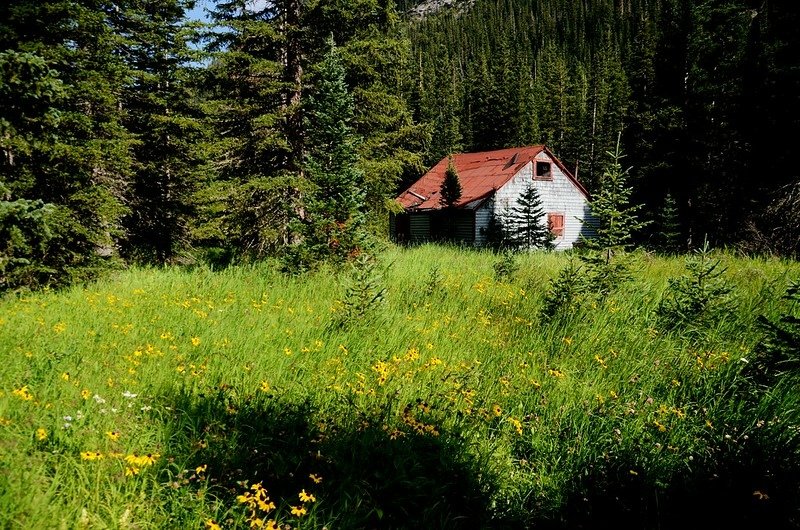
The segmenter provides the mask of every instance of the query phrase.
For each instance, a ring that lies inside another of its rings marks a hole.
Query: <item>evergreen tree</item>
[[[358,139],[352,124],[354,117],[353,99],[345,82],[345,72],[339,51],[331,38],[329,42],[329,50],[317,68],[314,85],[309,97],[306,127],[308,149],[306,154],[305,175],[311,187],[304,201],[305,215],[302,221],[302,242],[299,247],[301,264],[310,265],[319,260],[330,259],[342,261],[360,254],[365,244],[363,226],[364,216],[364,175],[358,168]]]
[[[669,253],[678,253],[681,249],[681,229],[679,219],[679,214],[676,202],[669,192],[665,198],[658,220],[657,246],[662,252]]]
[[[135,170],[128,200],[130,212],[125,219],[127,234],[125,245],[126,253],[162,262],[172,259],[177,252],[189,244],[191,223],[195,215],[194,194],[198,191],[203,172],[209,169],[204,164],[207,131],[192,79],[200,75],[199,67],[189,67],[185,65],[193,56],[187,44],[188,33],[182,22],[188,3],[184,0],[162,0],[158,2],[133,2],[120,19],[128,63],[132,69],[132,81],[126,88],[124,101],[126,105],[125,127],[137,138],[132,151],[136,159]]]
[[[536,248],[551,248],[554,237],[546,223],[546,217],[539,194],[534,185],[530,184],[519,198],[516,204],[505,217],[507,221],[504,227],[510,245],[518,249],[529,250]]]
[[[532,145],[540,143],[540,128],[538,112],[536,100],[536,90],[531,73],[528,67],[524,66],[521,69],[522,75],[518,77],[519,85],[518,89],[519,97],[519,101],[517,110],[513,117],[515,125],[514,129],[516,137],[514,143],[517,145]]]
[[[648,224],[638,220],[637,213],[643,205],[630,205],[632,189],[627,184],[629,170],[622,168],[621,161],[623,157],[618,139],[615,151],[607,153],[612,160],[604,172],[600,190],[592,202],[592,211],[595,221],[595,236],[585,241],[586,247],[591,251],[579,258],[586,266],[587,285],[590,291],[599,298],[603,299],[623,282],[629,279],[629,268],[624,252],[632,242],[634,232]]]
[[[647,223],[639,220],[637,214],[642,208],[642,204],[630,205],[632,190],[627,184],[629,169],[623,169],[621,162],[624,157],[618,140],[615,150],[607,153],[611,160],[604,173],[599,193],[593,199],[591,209],[596,222],[595,228],[596,236],[585,242],[588,248],[605,252],[610,256],[615,252],[626,249],[632,242],[634,233],[644,227]]]
[[[0,50],[6,50],[2,75],[10,76],[0,82],[2,97],[9,99],[0,108],[4,130],[0,142],[5,155],[0,162],[0,176],[13,198],[52,204],[59,220],[51,225],[55,231],[43,259],[53,282],[62,283],[89,276],[116,254],[117,244],[123,235],[122,218],[126,211],[126,197],[132,171],[132,136],[123,128],[124,106],[121,95],[130,72],[116,24],[117,13],[125,8],[125,4],[115,9],[103,2],[77,2],[14,0],[0,5]]]
[[[56,232],[54,228],[60,220],[53,205],[44,203],[40,200],[12,199],[7,188],[0,182],[0,293],[13,289],[25,287],[36,287],[50,283],[53,275],[59,271],[51,268],[47,257],[52,248],[52,241]]]
[[[432,92],[431,96],[439,102],[434,107],[435,113],[432,117],[432,133],[431,138],[433,143],[430,148],[431,159],[440,159],[444,156],[462,150],[463,140],[460,128],[460,119],[459,115],[460,101],[457,92],[459,86],[456,73],[448,61],[443,60],[440,66],[441,70],[436,81],[437,85]]]
[[[211,12],[213,24],[209,31],[211,62],[206,69],[203,84],[205,103],[215,137],[210,149],[215,179],[200,194],[201,220],[194,233],[204,245],[226,247],[229,251],[256,258],[277,253],[293,240],[288,223],[297,211],[302,181],[299,177],[302,154],[298,128],[299,88],[294,82],[299,65],[294,62],[298,36],[295,24],[287,24],[287,10],[295,8],[292,2],[259,4],[244,0],[228,0],[217,4]]]
[[[444,178],[440,187],[440,193],[439,202],[441,206],[448,209],[453,208],[455,204],[462,196],[462,188],[458,174],[451,157],[448,163]]]
[[[682,334],[693,335],[706,330],[723,318],[732,309],[731,286],[724,276],[725,268],[720,267],[720,261],[713,258],[706,240],[702,247],[686,258],[686,273],[680,277],[668,279],[669,286],[663,295],[656,312],[660,325],[666,329],[679,330]]]
[[[359,169],[364,173],[364,184],[367,225],[372,232],[385,233],[387,229],[386,216],[395,206],[393,199],[402,183],[418,178],[426,168],[422,154],[431,141],[431,129],[416,122],[408,101],[413,99],[414,77],[411,72],[412,54],[405,21],[398,15],[393,1],[359,0],[344,2],[332,2],[328,0],[310,0],[303,3],[302,26],[303,59],[309,64],[318,63],[329,50],[326,40],[331,34],[337,44],[347,83],[354,100],[354,116],[352,124],[355,132],[362,140],[358,145]]]

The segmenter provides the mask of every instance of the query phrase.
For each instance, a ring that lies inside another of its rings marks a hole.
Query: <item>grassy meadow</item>
[[[0,523],[2,528],[415,528],[723,527],[791,528],[800,524],[800,393],[788,375],[762,385],[749,375],[764,336],[759,316],[772,320],[796,310],[783,296],[790,282],[800,277],[799,263],[718,254],[732,288],[730,310],[700,330],[668,329],[655,315],[670,278],[685,274],[684,259],[635,254],[633,279],[607,298],[550,323],[540,318],[544,292],[569,257],[562,253],[535,253],[518,258],[519,270],[499,280],[492,269],[498,257],[488,252],[426,246],[388,249],[380,257],[378,286],[386,293],[359,318],[343,319],[352,273],[327,269],[296,277],[282,275],[272,263],[222,269],[139,268],[117,272],[97,282],[64,290],[6,297],[0,301]]]

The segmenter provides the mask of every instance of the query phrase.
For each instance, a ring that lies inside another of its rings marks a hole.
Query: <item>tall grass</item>
[[[539,318],[544,292],[567,258],[561,253],[539,253],[520,257],[518,271],[497,280],[492,253],[427,246],[389,249],[379,258],[385,297],[366,319],[340,324],[346,285],[353,285],[349,270],[326,270],[298,277],[283,276],[271,262],[222,270],[132,269],[83,287],[7,298],[0,306],[0,527],[193,528],[285,524],[300,528],[462,528],[618,526],[663,528],[702,523],[788,527],[798,524],[799,395],[789,378],[766,390],[750,383],[744,370],[763,337],[757,317],[775,318],[790,309],[781,297],[790,279],[800,275],[797,263],[719,255],[733,288],[733,310],[699,334],[661,327],[655,312],[671,278],[684,273],[684,261],[637,254],[634,278],[610,297],[548,325]],[[702,507],[700,519],[687,515]]]

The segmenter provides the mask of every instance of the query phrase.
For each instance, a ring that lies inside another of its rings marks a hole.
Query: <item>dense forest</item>
[[[394,195],[447,153],[546,143],[592,192],[598,190],[611,148],[620,134],[641,214],[652,222],[637,235],[642,245],[675,252],[698,246],[706,237],[715,245],[734,245],[744,250],[797,256],[800,238],[800,185],[792,156],[794,135],[800,128],[800,9],[791,3],[770,0],[479,0],[420,16],[409,15],[410,3],[393,4],[391,0],[284,0],[274,3],[233,0],[208,5],[209,24],[187,19],[191,0],[8,0],[0,8],[0,289],[67,283],[115,262],[225,262],[279,255],[298,268],[322,258],[349,259],[370,235],[383,235]]]

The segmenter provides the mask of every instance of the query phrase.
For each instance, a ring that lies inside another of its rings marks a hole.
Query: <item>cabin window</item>
[[[535,171],[534,178],[538,180],[552,180],[552,172],[551,163],[547,161],[535,161]]]
[[[548,226],[551,232],[556,238],[563,237],[564,233],[564,214],[560,213],[548,213]]]

